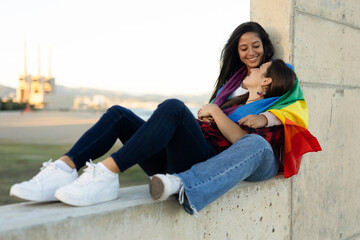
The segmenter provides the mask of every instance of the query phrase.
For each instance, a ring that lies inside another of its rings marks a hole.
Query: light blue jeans
[[[243,180],[250,181],[261,181],[269,179],[273,177],[277,174],[279,167],[279,163],[275,158],[271,146],[265,139],[258,135],[252,134],[247,134],[227,149],[219,154],[203,162],[198,163],[194,165],[188,170],[175,175],[181,178],[184,185],[185,195],[183,206],[188,213],[193,214],[199,211],[224,194],[237,184]]]

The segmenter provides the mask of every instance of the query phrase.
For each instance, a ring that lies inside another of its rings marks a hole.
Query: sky
[[[19,75],[24,73],[24,48],[26,44],[27,74],[38,75],[38,53],[40,48],[40,73],[45,76],[49,75],[49,55],[51,60],[51,75],[55,77],[57,84],[69,87],[82,87],[112,90],[136,95],[145,94],[201,94],[211,92],[219,72],[219,63],[221,51],[233,30],[240,24],[250,19],[250,0],[184,0],[178,1],[166,0],[21,0],[0,0],[0,84],[12,87],[17,87]]]

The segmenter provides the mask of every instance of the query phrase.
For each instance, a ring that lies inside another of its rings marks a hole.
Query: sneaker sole
[[[150,179],[149,188],[150,194],[153,200],[158,200],[163,196],[165,187],[164,184],[160,178],[156,176],[153,176],[151,180]]]
[[[43,195],[49,195],[47,196],[41,196],[41,193],[27,193],[23,190],[16,188],[11,188],[10,192],[10,196],[18,199],[26,201],[41,202],[48,202],[57,201],[57,200],[54,196],[52,197],[48,196],[50,195],[54,195],[54,193],[50,192]]]
[[[111,201],[119,198],[119,193],[118,189],[117,192],[106,197],[98,198],[98,199],[94,201],[90,201],[89,199],[77,199],[65,192],[61,191],[56,191],[55,196],[56,199],[68,205],[79,207],[82,207],[94,205],[105,202]]]

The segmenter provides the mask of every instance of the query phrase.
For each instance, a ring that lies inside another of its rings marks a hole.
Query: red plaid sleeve
[[[222,134],[215,123],[211,123],[201,122],[199,119],[198,121],[199,125],[203,133],[205,138],[212,144],[218,153],[222,152],[223,151],[228,148],[231,144]]]

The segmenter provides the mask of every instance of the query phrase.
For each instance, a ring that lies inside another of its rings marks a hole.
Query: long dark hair
[[[269,61],[274,53],[274,48],[269,38],[269,36],[266,32],[261,26],[261,25],[255,22],[245,22],[237,27],[233,32],[230,37],[228,41],[224,47],[221,54],[220,61],[220,72],[217,80],[215,86],[213,93],[210,99],[210,101],[215,98],[218,91],[241,67],[245,65],[240,59],[238,52],[238,43],[242,35],[246,33],[251,32],[256,33],[261,40],[263,45],[264,50],[264,54],[262,60],[260,61],[260,65],[265,62]]]
[[[267,86],[266,93],[263,98],[267,98],[281,96],[287,92],[292,89],[295,84],[296,80],[296,75],[293,70],[288,67],[284,61],[280,59],[272,60],[271,64],[264,75],[267,78],[271,78],[272,82]],[[234,105],[245,104],[249,96],[249,93],[235,97],[225,102],[221,107],[223,109]]]
[[[266,98],[280,96],[284,95],[287,92],[292,89],[295,84],[296,80],[296,75],[294,71],[288,67],[284,61],[280,59],[275,59],[277,60],[273,60],[271,64],[267,70],[265,77],[268,77],[272,79],[272,81],[268,86],[266,93],[263,98]]]

